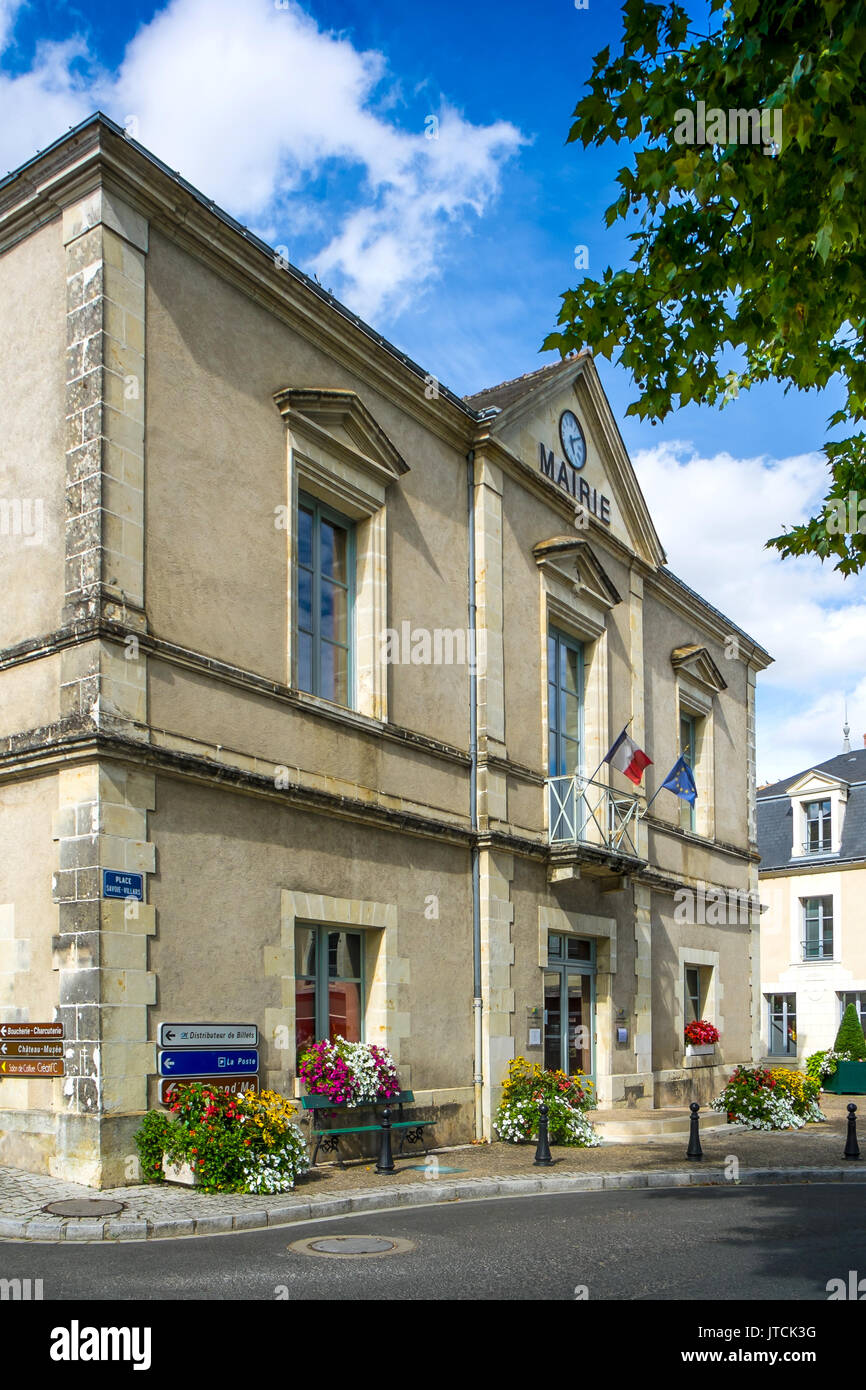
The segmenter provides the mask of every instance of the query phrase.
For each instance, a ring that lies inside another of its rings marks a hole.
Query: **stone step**
[[[635,1109],[631,1110],[609,1110],[590,1112],[590,1117],[599,1136],[607,1142],[636,1143],[648,1140],[682,1136],[689,1136],[690,1114],[680,1109]],[[726,1117],[719,1112],[709,1110],[702,1107],[700,1118],[701,1134],[726,1128]]]

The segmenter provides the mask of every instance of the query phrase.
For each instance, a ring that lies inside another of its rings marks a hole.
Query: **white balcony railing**
[[[570,844],[590,846],[616,855],[643,858],[640,848],[641,841],[638,796],[617,791],[602,783],[574,774],[548,778],[549,816],[549,843],[559,845]]]

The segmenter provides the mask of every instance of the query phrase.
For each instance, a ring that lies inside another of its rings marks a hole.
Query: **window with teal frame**
[[[695,717],[681,712],[680,719],[679,752],[685,759],[694,776],[697,754],[697,721]],[[696,830],[696,806],[681,798],[679,802],[680,828],[693,832]]]
[[[365,988],[363,932],[339,927],[310,925],[297,926],[295,933],[295,971],[296,1043],[298,1056],[313,1043],[339,1036],[351,1042],[363,1041]]]
[[[548,636],[548,776],[555,777],[569,775],[579,771],[582,757],[584,664],[582,644],[551,626]]]
[[[354,706],[354,669],[353,646],[355,587],[355,536],[353,523],[314,498],[300,494],[298,501],[296,682],[299,689],[348,707]]]
[[[586,940],[551,932],[548,936],[548,963],[543,975],[544,1001],[544,1065],[547,1070],[562,1070],[569,1076],[580,1072],[592,1077],[595,1067],[596,944],[592,939]]]

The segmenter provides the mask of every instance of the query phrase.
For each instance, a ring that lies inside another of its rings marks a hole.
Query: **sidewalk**
[[[865,1157],[859,1162],[844,1160],[848,1097],[824,1096],[821,1105],[829,1121],[800,1130],[766,1133],[731,1126],[702,1135],[703,1161],[687,1161],[684,1137],[637,1143],[611,1143],[592,1149],[552,1148],[556,1166],[545,1169],[533,1167],[534,1145],[470,1145],[397,1161],[397,1172],[390,1176],[376,1174],[374,1161],[352,1163],[344,1169],[323,1164],[302,1178],[294,1192],[270,1196],[203,1194],[187,1188],[140,1184],[102,1191],[0,1166],[0,1239],[66,1241],[138,1240],[242,1231],[392,1207],[545,1192],[699,1185],[847,1181],[866,1181],[866,1103],[859,1139]],[[112,1217],[59,1218],[40,1210],[49,1202],[72,1198],[107,1199],[125,1203],[125,1210]]]

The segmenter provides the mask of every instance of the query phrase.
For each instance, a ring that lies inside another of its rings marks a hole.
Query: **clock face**
[[[582,469],[586,460],[586,446],[580,425],[574,413],[569,410],[565,410],[560,417],[560,437],[564,453],[570,464],[576,469]]]

